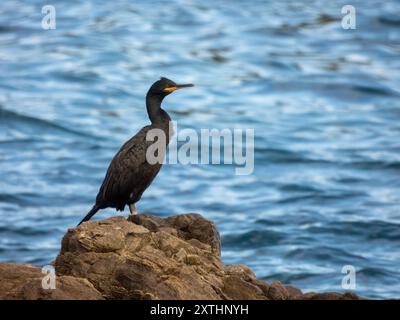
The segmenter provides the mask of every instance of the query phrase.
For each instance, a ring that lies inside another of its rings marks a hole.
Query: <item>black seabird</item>
[[[106,175],[97,195],[95,204],[79,224],[89,220],[98,210],[110,207],[122,211],[128,204],[131,214],[136,214],[135,203],[139,201],[143,193],[149,186],[158,173],[163,163],[150,164],[146,158],[146,153],[149,146],[155,142],[147,141],[146,136],[149,131],[153,129],[160,129],[165,133],[166,141],[165,141],[168,146],[170,135],[169,128],[171,119],[166,111],[161,108],[161,103],[165,97],[175,90],[187,87],[192,87],[192,84],[183,84],[179,85],[172,81],[166,78],[161,78],[151,86],[146,96],[146,103],[147,111],[151,124],[142,128],[139,132],[124,144],[113,158],[108,168]]]

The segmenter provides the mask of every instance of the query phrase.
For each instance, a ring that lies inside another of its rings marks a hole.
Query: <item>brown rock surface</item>
[[[42,280],[45,275],[41,271],[41,269],[30,265],[22,264],[0,264],[0,299],[5,300],[14,300],[18,299],[31,300],[94,300],[103,299],[102,295],[94,287],[88,280],[81,278],[77,278],[66,276],[57,277],[56,282],[56,289],[42,289]]]
[[[355,294],[322,293],[310,293],[304,294],[298,289],[274,281],[270,284],[257,279],[255,275],[246,265],[224,265],[220,258],[220,237],[215,225],[198,214],[187,214],[164,218],[141,214],[127,220],[122,217],[115,217],[100,221],[90,221],[68,231],[62,241],[62,249],[55,262],[57,290],[43,290],[40,283],[43,276],[39,268],[25,265],[0,264],[0,299],[188,299],[260,299],[264,300],[309,299],[359,299]]]

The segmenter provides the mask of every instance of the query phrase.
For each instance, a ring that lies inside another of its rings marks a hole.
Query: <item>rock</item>
[[[275,281],[269,284],[256,278],[255,274],[246,265],[223,265],[220,256],[220,236],[214,224],[197,214],[187,214],[164,218],[157,217],[146,214],[142,214],[131,217],[127,220],[122,217],[115,217],[100,221],[88,221],[73,229],[69,229],[62,241],[61,251],[55,262],[57,290],[42,289],[41,282],[43,275],[40,269],[26,265],[0,264],[0,299],[206,299],[248,299],[269,300],[306,299],[359,299],[355,294],[321,293],[311,293],[303,294],[300,290]]]
[[[22,289],[25,284],[29,281],[43,277],[40,269],[29,265],[23,264],[19,265],[15,264],[2,263],[0,266],[0,275],[1,279],[0,284],[0,300],[9,299],[23,299],[23,294]]]
[[[43,289],[41,285],[42,279],[37,279],[29,281],[27,283],[22,289],[24,299],[31,300],[102,300],[104,299],[101,293],[95,289],[93,285],[86,279],[67,276],[62,276],[57,278],[56,283],[56,289]]]
[[[167,230],[171,233],[180,238],[191,241],[193,243],[197,242],[201,247],[201,244],[206,244],[210,245],[212,250],[215,254],[220,255],[221,251],[220,242],[221,244],[220,236],[216,228],[215,224],[210,221],[205,219],[200,214],[187,214],[174,216],[164,219],[146,214],[137,215],[131,216],[127,219],[135,223],[143,226],[154,232],[161,229]]]
[[[289,292],[287,288],[281,283],[278,281],[273,281],[271,284],[267,293],[271,300],[285,300],[289,299]]]
[[[45,275],[39,268],[28,265],[6,264],[0,264],[0,300],[13,300],[17,299],[32,300],[96,300],[103,299],[102,295],[94,287],[88,280],[81,278],[77,278],[66,276],[56,277],[56,289],[42,289],[42,280]]]
[[[358,300],[361,298],[356,295],[356,294],[349,292],[347,292],[343,294],[332,292],[320,293],[310,292],[298,297],[298,299],[305,300]]]
[[[129,222],[121,217],[110,218],[104,221],[90,221],[74,229],[70,229],[63,240],[60,254],[57,258],[55,266],[57,275],[87,278],[107,299],[221,299],[221,289],[224,284],[224,267],[220,259],[220,244],[219,235],[214,225],[197,214],[187,214],[164,219],[147,215],[139,215]]]

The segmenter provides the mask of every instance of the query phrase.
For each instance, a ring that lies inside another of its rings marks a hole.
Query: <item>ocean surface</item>
[[[30,263],[40,266],[49,264],[58,253],[61,238],[69,227],[75,226],[91,207],[110,160],[121,144],[148,122],[143,99],[149,86],[162,75],[178,82],[193,82],[196,87],[172,94],[163,104],[180,129],[254,128],[254,173],[246,176],[235,175],[235,165],[165,165],[138,205],[139,212],[149,212],[163,216],[197,211],[216,223],[222,235],[222,254],[224,262],[248,264],[262,280],[277,280],[299,287],[305,291],[342,291],[343,266],[350,265],[356,269],[356,293],[373,298],[400,298],[400,1],[351,1],[356,9],[356,30],[343,30],[341,8],[349,1],[235,1],[207,0],[133,1],[125,0],[103,1],[51,1],[56,10],[56,30],[44,30],[41,25],[43,1],[2,0],[0,11],[0,261]],[[100,220],[116,214],[109,208],[94,216]]]

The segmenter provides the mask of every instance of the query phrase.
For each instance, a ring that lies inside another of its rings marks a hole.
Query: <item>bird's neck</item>
[[[163,125],[168,124],[171,119],[166,111],[161,108],[161,104],[164,97],[165,96],[157,95],[149,95],[149,93],[146,97],[146,106],[148,115],[150,120],[153,125]]]

